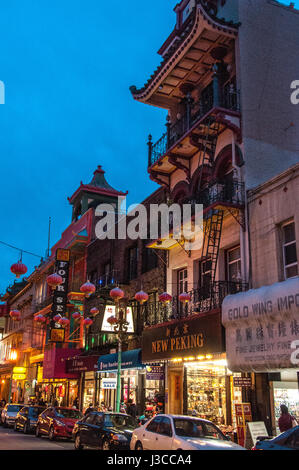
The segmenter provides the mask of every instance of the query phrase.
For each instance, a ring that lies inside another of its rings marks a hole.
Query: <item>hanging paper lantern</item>
[[[70,322],[71,321],[67,318],[66,317],[62,317],[59,321],[59,324],[63,326],[64,328],[64,326],[68,326]]]
[[[141,304],[145,303],[148,300],[149,296],[146,292],[142,291],[141,291],[137,293],[136,292],[135,299],[136,300]]]
[[[84,293],[86,297],[88,297],[95,292],[96,288],[94,284],[93,284],[88,281],[86,283],[81,286],[80,291]]]
[[[34,321],[38,323],[42,323],[46,322],[46,317],[44,317],[44,316],[40,314],[34,317]]]
[[[59,314],[58,314],[54,316],[53,319],[56,323],[59,323],[62,318],[63,317]]]
[[[166,304],[170,302],[171,302],[172,298],[173,297],[169,294],[165,292],[166,293],[162,293],[159,297],[159,301]]]
[[[77,320],[81,318],[81,313],[79,312],[75,312],[72,314],[72,318],[75,320]]]
[[[181,293],[179,296],[179,301],[183,303],[187,303],[191,301],[191,295],[187,293]]]
[[[21,319],[21,312],[18,310],[12,310],[10,313],[10,317],[15,321],[20,321]]]
[[[118,301],[124,297],[124,291],[119,288],[115,288],[110,291],[110,296],[113,300],[117,302]]]
[[[47,277],[47,281],[48,285],[54,290],[55,288],[63,283],[63,278],[59,275],[55,273],[50,275]]]
[[[91,309],[90,312],[92,315],[97,315],[99,312],[99,310],[95,307]]]
[[[25,274],[27,271],[27,266],[25,265],[20,261],[12,265],[10,269],[12,273],[16,275],[16,278],[20,278],[20,276]]]
[[[108,318],[107,321],[110,325],[115,325],[117,322],[117,318],[114,316],[112,316]]]
[[[84,323],[85,326],[88,327],[92,325],[93,324],[93,320],[88,317],[89,318],[85,318],[83,323]]]

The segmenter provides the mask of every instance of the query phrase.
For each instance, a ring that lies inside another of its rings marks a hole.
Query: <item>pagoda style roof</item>
[[[80,186],[70,198],[68,198],[69,202],[72,204],[80,193],[85,192],[100,195],[116,197],[121,196],[126,196],[129,192],[125,192],[118,191],[108,184],[105,178],[105,172],[100,165],[99,165],[93,175],[93,180],[88,184],[84,184],[81,180]]]
[[[212,41],[211,37],[204,37],[205,31],[216,33],[215,38],[221,35],[231,40],[237,37],[240,24],[218,18],[211,8],[208,11],[208,2],[201,0],[196,0],[196,5],[189,17],[185,22],[180,29],[175,28],[162,46],[159,52],[163,56],[163,60],[142,88],[138,89],[135,85],[130,87],[130,91],[135,99],[142,102],[149,102],[151,97],[156,93],[156,99],[152,100],[151,104],[167,108],[169,103],[167,99],[182,76],[183,71],[180,69],[180,65],[188,71],[191,70],[194,63],[194,51],[188,55],[189,50],[195,45],[194,49],[205,53],[198,46],[202,34],[202,41],[204,45],[207,40]],[[217,44],[217,40],[215,40],[215,47]]]

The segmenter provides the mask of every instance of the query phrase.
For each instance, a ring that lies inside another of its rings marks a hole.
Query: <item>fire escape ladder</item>
[[[219,209],[211,209],[207,216],[207,220],[205,226],[203,241],[202,256],[202,261],[209,262],[209,270],[211,274],[211,278],[210,282],[211,292],[210,298],[211,308],[212,309],[214,293],[214,289],[216,278],[216,272],[219,254],[220,245],[221,237],[224,215],[224,211]]]
[[[198,191],[200,191],[202,186],[203,174],[205,166],[209,166],[212,170],[214,163],[218,137],[220,128],[221,127],[220,122],[216,121],[214,117],[209,117],[207,120],[207,128],[204,135],[203,140],[203,155],[200,173],[198,185]]]

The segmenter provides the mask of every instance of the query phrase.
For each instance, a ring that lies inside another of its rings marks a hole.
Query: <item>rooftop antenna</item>
[[[50,256],[50,244],[51,228],[51,217],[49,217],[49,221],[48,236],[48,243],[47,254],[47,258],[51,257]]]

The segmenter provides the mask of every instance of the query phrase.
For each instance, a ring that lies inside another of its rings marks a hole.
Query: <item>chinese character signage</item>
[[[222,312],[223,325],[226,329],[227,361],[229,369],[235,372],[266,372],[278,370],[285,368],[298,368],[298,363],[293,361],[296,351],[295,345],[299,340],[299,277],[286,281],[244,293],[229,296],[223,301]]]
[[[116,316],[116,307],[112,305],[107,305],[105,309],[101,332],[102,331],[104,332],[115,333],[114,326],[115,325],[111,325],[108,321],[109,317],[114,316]],[[127,312],[126,319],[129,323],[127,333],[134,333],[134,325],[133,320],[132,307],[127,307]]]
[[[57,249],[56,254],[56,258],[55,271],[58,275],[62,277],[63,281],[60,285],[56,287],[53,295],[53,299],[51,315],[50,334],[49,340],[52,342],[64,342],[64,330],[58,323],[57,325],[53,319],[56,315],[66,316],[65,315],[67,311],[68,295],[69,261],[70,263],[70,251],[63,249]],[[59,332],[59,330],[63,330],[63,333]]]
[[[142,335],[142,358],[143,362],[152,362],[156,360],[192,357],[196,358],[197,355],[206,354],[220,353],[224,352],[224,347],[222,339],[222,331],[220,314],[210,314],[203,317],[197,318],[191,318],[172,322],[165,326],[146,329]]]

